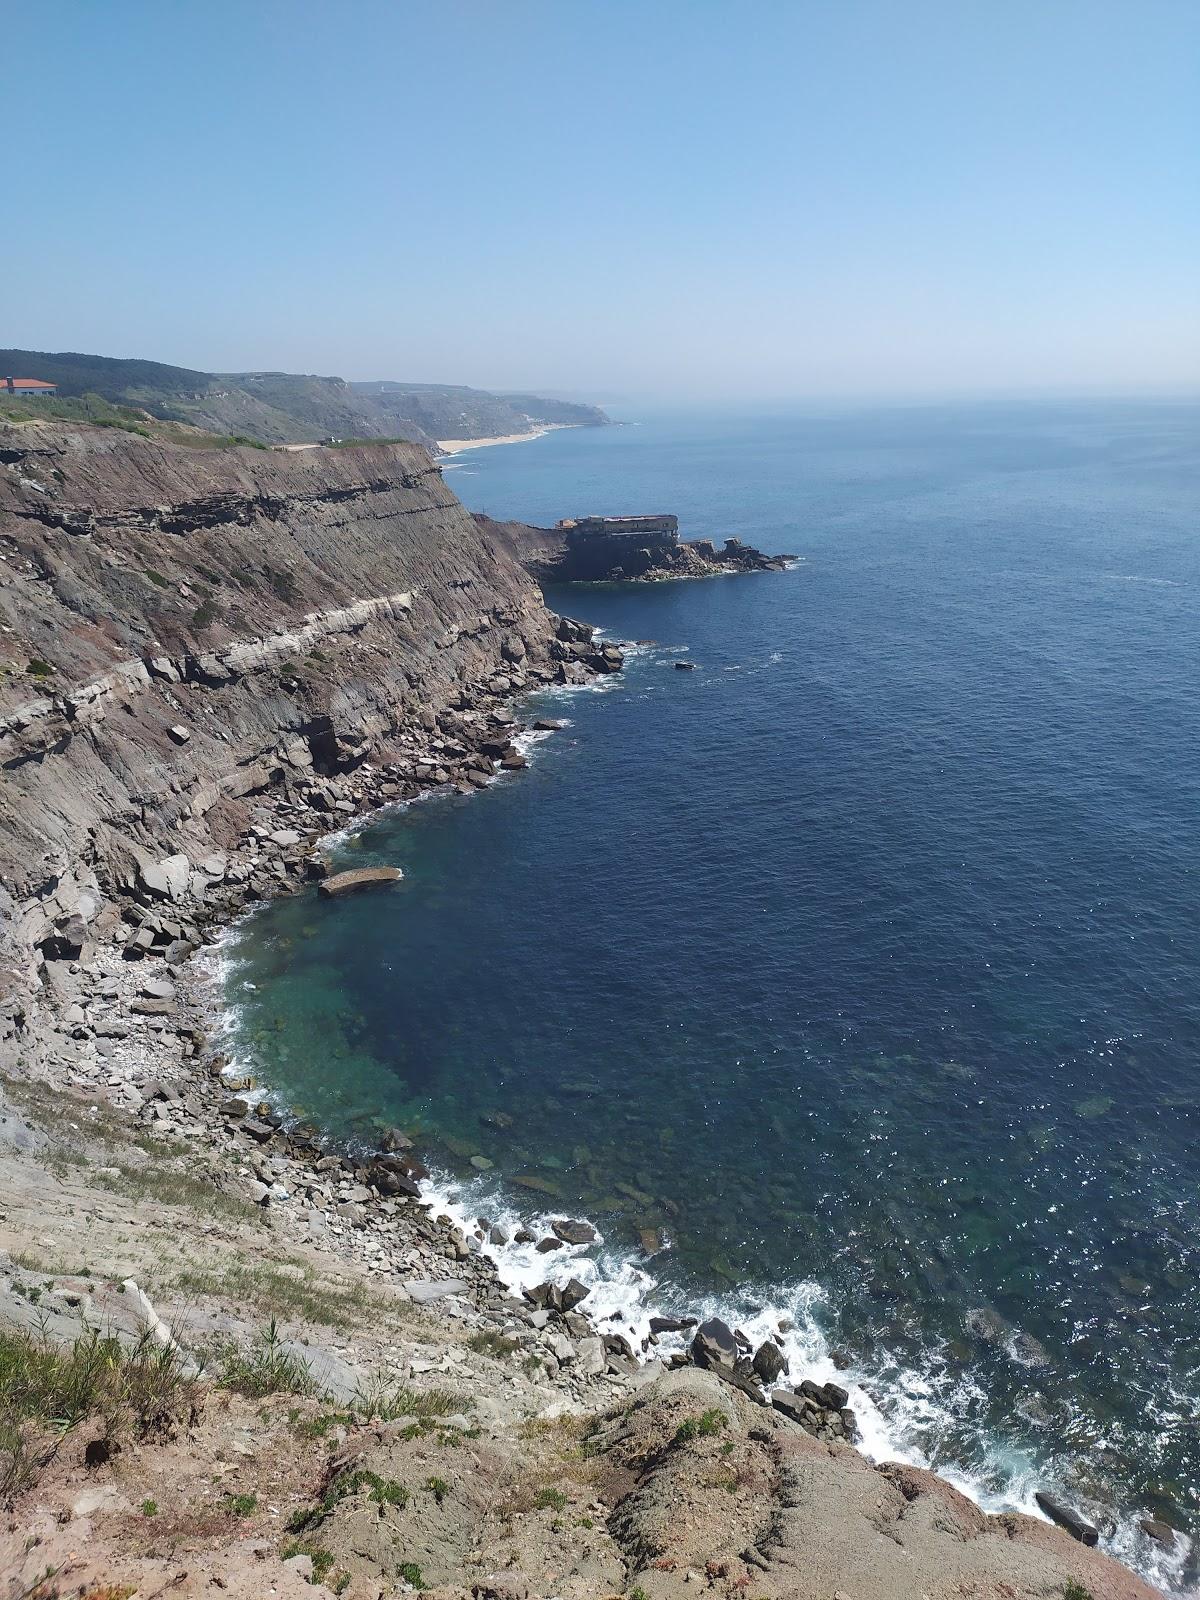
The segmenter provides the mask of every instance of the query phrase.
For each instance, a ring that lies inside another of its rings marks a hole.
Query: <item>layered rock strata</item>
[[[0,947],[8,995],[36,990],[39,959],[76,956],[98,941],[121,939],[126,907],[200,898],[224,875],[213,864],[240,843],[263,796],[282,796],[327,828],[358,805],[338,792],[356,774],[381,773],[394,782],[385,799],[432,781],[484,782],[496,764],[483,748],[497,731],[469,720],[474,699],[496,705],[524,688],[620,665],[590,644],[590,629],[558,624],[505,542],[489,536],[460,505],[423,449],[402,444],[284,454],[254,449],[192,450],[112,430],[39,423],[0,429]]]

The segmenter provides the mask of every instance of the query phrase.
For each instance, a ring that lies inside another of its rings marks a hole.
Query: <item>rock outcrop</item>
[[[219,857],[244,832],[255,800],[274,793],[329,806],[320,782],[401,759],[401,736],[460,703],[471,684],[506,693],[583,669],[587,643],[555,638],[555,621],[506,542],[489,535],[459,504],[424,449],[396,444],[283,453],[250,448],[187,449],[121,431],[48,423],[0,427],[0,884],[0,919],[9,991],[32,956],[68,959],[118,932],[121,899],[168,906],[220,876]]]
[[[736,538],[727,538],[719,549],[712,540],[679,541],[673,529],[604,534],[604,520],[617,524],[622,521],[674,523],[675,518],[615,519],[588,519],[547,529],[513,521],[499,522],[477,513],[475,519],[486,534],[508,544],[530,573],[541,582],[597,582],[644,581],[713,576],[726,573],[784,570],[794,557],[787,555],[768,555]]]

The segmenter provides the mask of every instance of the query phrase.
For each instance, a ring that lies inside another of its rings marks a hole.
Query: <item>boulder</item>
[[[562,1290],[556,1285],[549,1282],[545,1282],[524,1291],[524,1298],[536,1308],[549,1311],[561,1312],[563,1308]]]
[[[577,1348],[576,1369],[582,1376],[598,1376],[606,1370],[607,1358],[604,1342],[601,1337],[592,1335],[581,1339]]]
[[[586,1222],[575,1220],[553,1220],[551,1224],[552,1231],[563,1243],[576,1246],[592,1243],[598,1238],[594,1228]]]
[[[1159,1519],[1153,1518],[1145,1518],[1138,1523],[1142,1532],[1152,1539],[1166,1548],[1173,1548],[1176,1542],[1176,1534],[1174,1529],[1168,1524]]]
[[[738,1350],[734,1333],[721,1319],[711,1318],[698,1327],[690,1349],[691,1360],[697,1365],[710,1370],[723,1367],[732,1371],[738,1359]]]
[[[47,960],[77,960],[82,956],[87,942],[87,929],[82,917],[76,913],[58,920],[54,931],[42,940],[39,947]]]
[[[590,1293],[590,1289],[576,1278],[571,1278],[560,1290],[560,1305],[564,1313],[568,1313],[574,1310]]]
[[[770,1394],[770,1401],[773,1408],[791,1420],[803,1426],[807,1425],[815,1419],[815,1409],[812,1403],[802,1396],[792,1391],[784,1389],[773,1389]]]
[[[787,1361],[777,1345],[770,1341],[764,1341],[755,1352],[752,1363],[754,1372],[766,1387],[770,1388],[787,1369]]]
[[[404,1282],[403,1287],[411,1299],[418,1303],[430,1303],[442,1298],[468,1294],[470,1285],[463,1279],[447,1279],[439,1281],[427,1281],[409,1280]]]
[[[173,900],[181,899],[188,891],[191,873],[191,865],[188,857],[184,854],[175,854],[164,859],[158,866],[166,883],[169,897]]]
[[[1064,1529],[1085,1546],[1093,1547],[1098,1543],[1099,1530],[1087,1521],[1080,1513],[1046,1492],[1038,1491],[1034,1494],[1036,1502],[1045,1515]]]

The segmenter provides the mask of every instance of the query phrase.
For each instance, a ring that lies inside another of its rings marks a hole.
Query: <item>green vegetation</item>
[[[359,1468],[341,1474],[335,1478],[326,1491],[321,1501],[309,1508],[293,1513],[286,1525],[288,1532],[303,1533],[316,1527],[330,1515],[342,1501],[352,1496],[365,1493],[368,1499],[382,1506],[406,1507],[409,1497],[407,1489],[396,1481],[382,1478],[371,1470]]]
[[[145,569],[144,574],[147,580],[156,586],[165,588],[170,586],[170,581],[162,574],[154,569]]]
[[[404,1562],[399,1565],[397,1570],[400,1577],[415,1589],[421,1590],[427,1587],[423,1579],[421,1568],[416,1562]]]
[[[306,1540],[293,1540],[285,1543],[280,1552],[281,1560],[286,1561],[297,1555],[307,1555],[312,1563],[313,1583],[318,1584],[325,1582],[333,1565],[334,1558],[329,1551]],[[341,1594],[349,1584],[350,1575],[342,1570],[331,1577],[328,1585],[336,1594]]]
[[[341,448],[412,441],[429,444],[438,438],[490,437],[524,433],[537,423],[602,424],[608,419],[597,408],[530,395],[502,395],[465,387],[384,382],[346,384],[338,377],[267,372],[216,374],[148,361],[111,358],[82,353],[0,350],[3,371],[57,383],[59,395],[46,399],[0,401],[0,416],[22,421],[55,416],[130,429],[183,446],[204,449],[332,440]]]
[[[364,437],[330,438],[325,441],[327,447],[340,449],[364,446],[405,444],[413,441],[401,436],[377,437],[365,436]]]
[[[137,408],[112,404],[97,394],[89,393],[75,398],[66,398],[57,396],[31,400],[9,397],[0,394],[0,420],[24,423],[49,417],[61,420],[83,422],[94,426],[116,428],[150,438],[149,419],[143,411]]]
[[[449,1491],[449,1486],[444,1479],[434,1476],[427,1480],[426,1488],[432,1493],[439,1506]]]
[[[192,612],[191,625],[198,630],[203,630],[210,626],[217,617],[217,606],[212,597],[208,597]]]
[[[34,658],[27,663],[26,670],[27,675],[35,677],[45,677],[52,676],[55,670],[51,665],[39,658]]]
[[[247,1221],[262,1226],[266,1220],[261,1209],[221,1191],[214,1181],[156,1162],[149,1162],[143,1166],[117,1168],[94,1177],[95,1186],[136,1199],[148,1198],[161,1205],[186,1207],[200,1216],[224,1218],[231,1221]]]
[[[359,1386],[351,1403],[355,1412],[366,1420],[393,1421],[410,1416],[425,1421],[465,1410],[469,1402],[449,1391],[436,1389],[420,1391],[390,1382],[377,1374]]]
[[[90,1447],[104,1457],[125,1430],[143,1438],[167,1428],[176,1416],[194,1417],[199,1400],[195,1382],[182,1371],[177,1349],[158,1345],[147,1332],[130,1346],[91,1329],[69,1347],[53,1345],[49,1338],[16,1331],[0,1331],[0,1498],[9,1498],[33,1480],[44,1454],[46,1436],[60,1436],[89,1419],[99,1420],[99,1438]]]
[[[141,1510],[144,1516],[149,1517],[157,1516],[158,1506],[156,1501],[152,1499],[142,1501]]]
[[[567,1497],[562,1491],[547,1487],[539,1491],[535,1497],[533,1503],[534,1509],[551,1509],[557,1512],[563,1510],[567,1504]]]
[[[677,1445],[683,1444],[698,1438],[710,1437],[721,1431],[728,1423],[724,1412],[718,1409],[709,1409],[699,1416],[686,1419],[675,1432],[673,1443]]]
[[[1063,1600],[1093,1600],[1092,1592],[1075,1580],[1071,1579],[1065,1583],[1062,1592]]]
[[[240,1519],[250,1516],[258,1506],[257,1494],[231,1493],[223,1497],[223,1506],[231,1515]]]
[[[316,1386],[307,1365],[287,1349],[273,1319],[246,1351],[227,1346],[219,1355],[219,1380],[222,1386],[253,1399],[260,1399],[270,1394],[285,1393],[312,1395]]]

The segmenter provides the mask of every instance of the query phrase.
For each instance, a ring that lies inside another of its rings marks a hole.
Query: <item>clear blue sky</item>
[[[7,228],[0,268],[0,343],[144,356],[214,369],[259,367],[567,391],[593,397],[742,397],[1200,388],[1200,2],[1191,0],[436,0],[9,0],[2,10]]]

